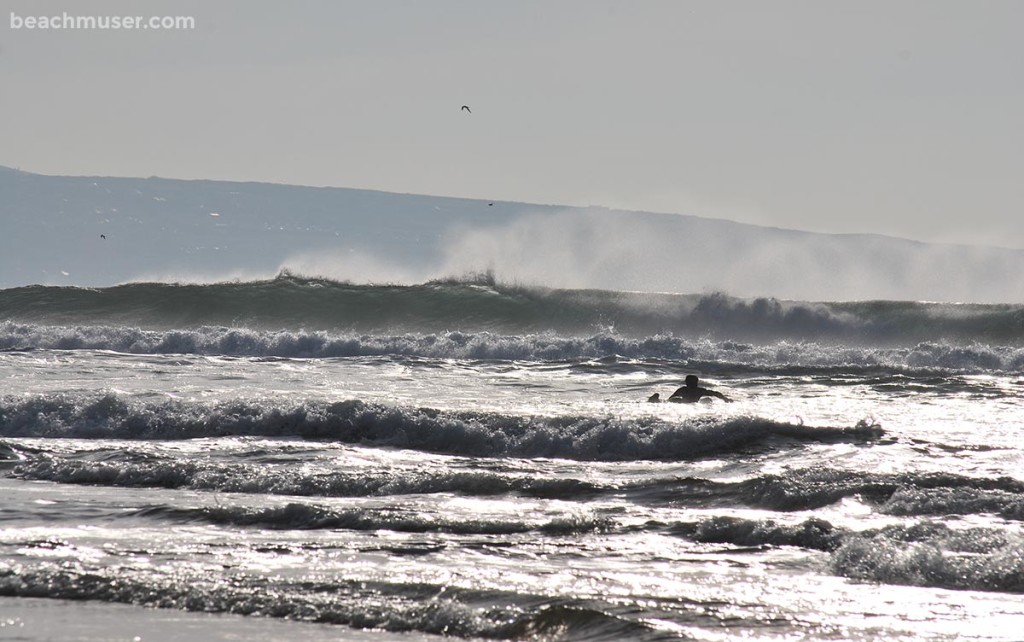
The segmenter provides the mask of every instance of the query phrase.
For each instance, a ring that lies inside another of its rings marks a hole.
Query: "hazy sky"
[[[1024,246],[1024,1],[772,1],[422,0],[174,2],[0,0],[0,164],[40,173],[252,180],[574,205],[594,205],[684,213],[814,231],[880,233],[932,241]],[[193,16],[195,30],[75,31],[11,29],[11,12],[20,18],[61,14],[109,16]]]

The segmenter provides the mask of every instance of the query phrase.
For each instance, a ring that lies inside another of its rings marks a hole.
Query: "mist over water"
[[[1024,251],[922,243],[872,235],[829,235],[761,227],[696,216],[473,200],[331,188],[206,181],[41,176],[8,170],[0,172],[4,234],[0,235],[0,288],[39,284],[95,287],[142,281],[209,283],[269,279],[285,270],[301,276],[359,283],[407,285],[490,270],[501,282],[532,286],[694,294],[721,292],[742,298],[764,297],[808,301],[890,300],[995,303],[1024,301]]]
[[[527,215],[496,228],[458,230],[447,245],[442,271],[452,274],[487,268],[509,281],[558,287],[688,293],[718,291],[741,297],[769,296],[788,299],[828,301],[869,299],[998,302],[1019,301],[1024,295],[1024,281],[1018,271],[1024,267],[1024,253],[993,253],[987,249],[906,243],[887,237],[810,235],[720,221],[677,216],[645,217],[591,209]]]
[[[964,246],[935,246],[870,235],[815,235],[709,219],[669,215],[645,215],[592,208],[537,212],[526,209],[515,218],[492,225],[460,225],[444,233],[437,260],[416,270],[392,256],[378,255],[366,250],[296,254],[286,259],[279,267],[299,275],[375,283],[412,283],[489,271],[505,282],[563,288],[588,288],[645,292],[701,293],[721,292],[740,297],[766,296],[798,300],[839,301],[880,299],[961,302],[1012,302],[1024,299],[1024,252]]]

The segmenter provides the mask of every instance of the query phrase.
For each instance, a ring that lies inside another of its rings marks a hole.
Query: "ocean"
[[[717,292],[687,295],[556,289],[499,282],[489,275],[391,287],[282,275],[271,280],[200,284],[133,283],[104,288],[37,286],[0,289],[0,638],[24,640],[427,640],[444,638],[520,640],[1023,640],[1024,634],[1024,306],[880,301],[826,303],[731,297]],[[655,391],[665,399],[691,374],[731,399],[685,404],[647,402]]]

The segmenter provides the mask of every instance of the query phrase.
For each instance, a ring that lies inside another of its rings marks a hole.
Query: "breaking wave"
[[[512,535],[535,531],[551,535],[566,535],[605,530],[612,525],[607,518],[579,515],[543,520],[449,519],[433,514],[417,514],[409,510],[378,508],[362,508],[340,509],[301,503],[290,503],[282,506],[253,508],[236,506],[224,506],[188,508],[157,506],[144,508],[124,516],[153,518],[180,523],[200,522],[221,525],[297,530],[338,529],[365,531],[388,530],[407,533],[423,533],[434,532],[465,535]]]
[[[713,517],[699,522],[675,525],[672,532],[696,541],[746,547],[792,546],[827,552],[829,557],[827,564],[833,573],[855,580],[948,589],[1024,593],[1024,536],[1000,529],[980,528],[953,529],[941,523],[928,522],[857,531],[836,527],[822,519],[812,518],[798,524],[780,524],[773,520],[754,520],[732,517]]]
[[[446,359],[560,361],[608,358],[672,361],[678,367],[710,371],[719,368],[767,370],[783,374],[825,369],[853,373],[867,371],[926,372],[935,371],[957,372],[1024,371],[1024,347],[975,344],[964,345],[930,341],[904,347],[859,347],[807,341],[784,341],[762,344],[665,334],[637,337],[608,332],[576,336],[560,336],[550,332],[519,335],[496,334],[488,331],[391,334],[358,334],[321,331],[269,330],[215,326],[170,330],[148,330],[126,326],[47,326],[4,321],[0,323],[0,351],[27,352],[34,350],[100,350],[131,354],[183,354],[263,358],[331,358],[401,356]]]
[[[669,423],[655,417],[628,420],[610,416],[525,417],[481,412],[448,412],[425,408],[410,409],[352,400],[332,403],[310,402],[289,408],[244,401],[207,405],[179,402],[143,403],[110,394],[100,396],[65,394],[26,399],[4,399],[0,404],[0,437],[144,439],[178,439],[235,436],[293,436],[465,456],[553,457],[580,460],[685,460],[733,452],[770,447],[780,439],[804,443],[862,442],[876,439],[884,433],[879,426],[863,423],[848,427],[813,427],[753,417],[718,419],[708,416],[693,417],[684,423]]]
[[[638,618],[614,614],[612,605],[589,600],[555,600],[496,591],[475,591],[442,584],[356,581],[263,580],[240,575],[224,582],[223,570],[213,575],[195,569],[163,574],[120,568],[82,570],[73,565],[43,564],[30,568],[0,562],[0,596],[39,597],[74,600],[96,600],[202,612],[226,613],[345,625],[355,628],[424,633],[440,636],[476,639],[645,640],[665,639],[657,630]],[[65,547],[65,543],[44,541],[40,546]],[[478,607],[481,601],[494,603],[488,609]]]
[[[1014,532],[985,528],[952,529],[944,524],[925,522],[918,524],[893,526],[878,530],[871,530],[846,538],[843,543],[832,555],[831,566],[835,573],[854,579],[875,582],[965,590],[979,590],[1024,593],[1024,538]]]
[[[305,466],[297,469],[293,464],[273,465],[266,463],[225,463],[206,460],[182,461],[171,459],[157,459],[151,456],[134,459],[120,447],[115,461],[71,458],[49,455],[19,457],[15,452],[13,475],[23,479],[51,481],[61,483],[128,487],[177,488],[221,492],[295,496],[334,497],[375,497],[410,494],[453,493],[465,496],[486,496],[514,494],[533,498],[579,500],[614,490],[584,480],[540,478],[533,476],[492,471],[397,471],[392,469],[366,470],[354,473],[329,470],[312,472]],[[14,449],[0,441],[0,448]]]
[[[0,290],[0,319],[52,326],[121,326],[160,330],[182,330],[216,326],[311,333],[402,333],[433,334],[454,331],[507,335],[551,332],[575,336],[591,336],[605,330],[626,337],[667,335],[755,340],[804,340],[908,344],[940,341],[1018,345],[1024,344],[1024,305],[974,305],[880,301],[829,303],[782,301],[771,298],[742,299],[720,294],[689,295],[555,289],[500,284],[488,275],[471,279],[436,281],[414,286],[368,285],[296,277],[285,272],[273,280],[208,284],[135,283],[100,289],[36,286]]]
[[[906,516],[944,516],[992,513],[1007,519],[1024,520],[1024,482],[1009,478],[977,478],[947,473],[919,473],[885,474],[838,470],[804,469],[790,471],[783,475],[762,475],[744,481],[725,483],[696,478],[679,479],[633,490],[643,501],[656,504],[716,506],[724,502],[755,508],[784,512],[809,511],[835,504],[847,498],[856,498],[883,514]]]

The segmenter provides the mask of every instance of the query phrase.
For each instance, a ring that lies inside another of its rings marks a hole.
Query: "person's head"
[[[698,383],[698,377],[695,375],[688,375],[685,379],[685,383],[687,387],[697,387]]]

